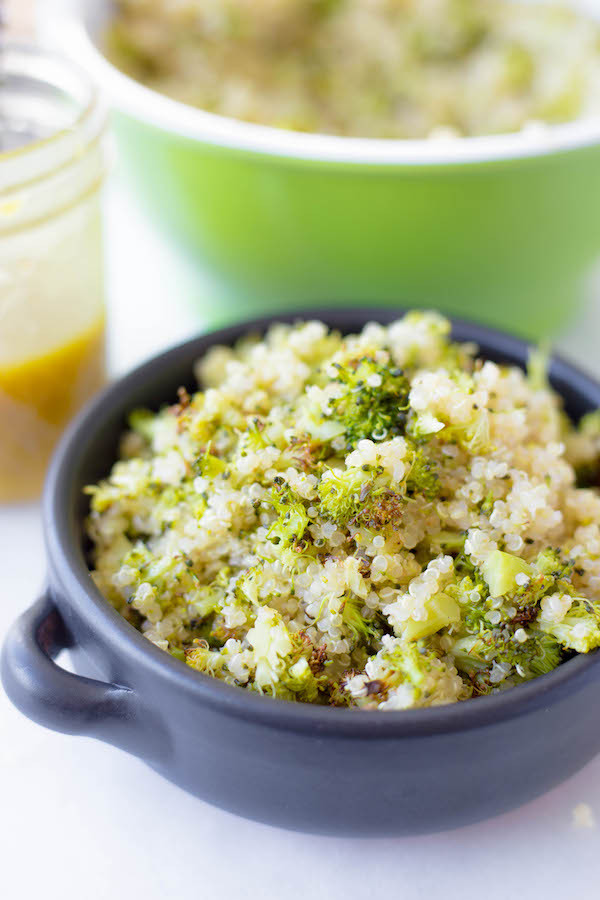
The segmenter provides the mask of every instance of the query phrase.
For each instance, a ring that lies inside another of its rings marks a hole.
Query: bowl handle
[[[136,693],[129,688],[70,673],[56,664],[53,659],[61,650],[73,645],[59,612],[47,593],[45,594],[16,621],[7,635],[2,651],[1,676],[6,693],[15,706],[29,718],[50,729],[64,733],[91,736],[115,745],[153,763],[165,758],[166,744],[164,732],[141,707]]]

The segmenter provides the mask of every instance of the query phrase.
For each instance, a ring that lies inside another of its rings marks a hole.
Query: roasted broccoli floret
[[[554,622],[542,613],[539,620],[539,626],[551,638],[557,641],[565,650],[586,653],[600,646],[600,604],[579,597],[572,600],[566,613],[558,622]]]
[[[599,612],[588,602],[572,600],[573,588],[571,583],[572,563],[562,558],[558,550],[547,548],[530,564],[515,555],[501,551],[492,551],[480,571],[461,554],[455,562],[455,571],[463,575],[460,594],[468,595],[459,628],[455,633],[450,628],[449,635],[454,641],[450,652],[459,670],[469,677],[477,693],[486,693],[502,686],[512,685],[550,671],[561,662],[566,651],[600,646]],[[544,608],[548,602],[553,610],[563,604],[574,611],[558,622],[554,612],[550,614]],[[460,602],[460,596],[453,584],[444,589]],[[480,594],[479,601],[473,597],[474,588]],[[576,629],[576,621],[581,621],[583,627]]]
[[[131,429],[141,437],[150,445],[153,439],[157,423],[157,418],[155,413],[147,409],[139,408],[131,412],[129,416],[128,423]]]
[[[479,634],[461,638],[454,643],[450,652],[457,668],[468,676],[477,694],[486,694],[506,682],[511,685],[528,680],[551,671],[561,662],[562,652],[560,644],[550,635],[538,630],[511,629],[507,627],[485,627],[482,619]]]
[[[388,708],[405,708],[411,706],[436,705],[453,702],[459,699],[466,699],[470,693],[470,688],[464,684],[451,663],[445,661],[421,642],[407,642],[387,635],[382,638],[382,649],[367,662],[365,674],[350,676],[343,682],[342,691],[358,706],[367,708],[382,703]]]
[[[267,539],[275,545],[290,546],[298,546],[302,541],[309,523],[309,518],[303,503],[288,490],[281,485],[277,485],[271,493],[270,502],[279,516],[271,526],[267,534]]]
[[[481,573],[489,588],[489,592],[492,597],[504,597],[511,602],[522,612],[527,609],[534,610],[530,618],[534,618],[538,611],[541,599],[549,593],[558,592],[572,593],[571,577],[573,569],[572,562],[562,559],[559,549],[548,548],[541,552],[533,563],[528,563],[515,555],[497,550],[492,552],[482,567]]]
[[[411,384],[401,368],[379,363],[371,357],[366,356],[344,365],[333,363],[337,373],[335,380],[340,386],[342,395],[329,402],[330,409],[326,417],[340,423],[343,427],[343,433],[349,447],[355,447],[360,440],[368,438],[374,441],[382,441],[404,433],[409,408],[408,397]]]
[[[362,642],[369,646],[376,640],[380,639],[385,630],[384,620],[381,616],[371,612],[368,616],[363,612],[364,604],[359,598],[350,595],[345,597],[341,609],[342,623],[349,631],[355,642]]]
[[[427,500],[433,500],[437,498],[440,492],[441,486],[435,462],[426,456],[422,449],[415,446],[413,450],[413,458],[410,470],[406,482],[406,492],[408,496],[420,495],[424,496]]]
[[[335,470],[327,470],[317,487],[320,514],[325,518],[330,519],[340,524],[345,524],[352,520],[363,507],[364,501],[372,491],[377,473],[372,467],[350,467],[343,471]]]
[[[258,611],[252,628],[248,630],[245,641],[235,640],[227,641],[220,651],[212,650],[206,640],[196,639],[191,647],[185,650],[185,661],[190,667],[233,684],[243,684],[252,690],[282,699],[315,702],[326,685],[323,663],[315,661],[315,648],[303,632],[291,633],[280,614],[268,607],[261,607]]]
[[[540,553],[530,568],[529,580],[518,586],[510,596],[511,601],[518,610],[517,615],[523,621],[531,621],[538,615],[542,599],[546,596],[553,593],[560,593],[573,594],[571,579],[573,564],[567,560],[563,560],[559,550],[548,548]]]
[[[407,500],[418,495],[432,501],[438,495],[440,487],[434,463],[425,456],[420,449],[414,447],[412,460],[406,476],[403,481],[391,487],[389,478],[381,467],[368,465],[350,467],[344,470],[334,469],[326,470],[317,487],[320,502],[319,511],[321,515],[342,525],[352,522],[378,531],[400,520],[405,511]]]
[[[551,577],[554,582],[561,580],[569,580],[573,570],[573,565],[571,561],[563,559],[561,553],[560,549],[548,548],[539,553],[534,563],[535,570],[546,577]]]
[[[248,631],[247,640],[253,651],[256,666],[252,678],[252,687],[262,693],[268,693],[282,699],[295,699],[307,702],[315,701],[319,692],[319,682],[310,665],[313,649],[311,642],[302,633],[290,633],[281,615],[274,610],[263,606],[258,612],[254,626]]]
[[[212,650],[205,639],[195,639],[193,646],[184,651],[184,656],[186,664],[197,671],[202,672],[213,677],[221,677],[226,664],[226,657],[217,650]]]

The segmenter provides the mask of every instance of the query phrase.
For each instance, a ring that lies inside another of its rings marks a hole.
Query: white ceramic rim
[[[464,164],[483,164],[551,155],[600,144],[600,117],[581,119],[561,125],[535,127],[516,133],[478,137],[414,140],[391,140],[355,138],[302,133],[249,123],[207,112],[173,100],[147,88],[121,72],[106,59],[95,45],[86,23],[86,6],[94,0],[45,0],[38,6],[38,24],[41,36],[53,46],[74,59],[103,89],[114,108],[134,119],[189,140],[261,155],[318,162],[382,166],[444,166]]]

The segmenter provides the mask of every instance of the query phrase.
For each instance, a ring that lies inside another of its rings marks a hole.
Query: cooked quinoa
[[[600,647],[600,415],[592,412],[576,428],[565,416],[560,398],[547,383],[540,355],[533,354],[528,373],[478,358],[476,346],[452,343],[449,322],[437,314],[414,312],[388,326],[368,324],[359,335],[342,336],[317,321],[272,327],[264,338],[248,336],[233,348],[216,346],[196,365],[201,390],[191,396],[181,388],[177,402],[158,411],[133,411],[118,460],[104,482],[87,488],[92,506],[86,527],[93,544],[93,579],[106,599],[153,643],[196,670],[250,690],[288,700],[364,708],[398,709],[439,705],[500,691],[548,672],[570,656]]]
[[[191,105],[234,118],[302,131],[380,138],[418,138],[440,135],[476,135],[517,131],[530,122],[563,122],[600,111],[600,31],[594,22],[562,6],[493,0],[176,0],[117,0],[114,20],[106,39],[107,54],[117,66],[153,89]]]

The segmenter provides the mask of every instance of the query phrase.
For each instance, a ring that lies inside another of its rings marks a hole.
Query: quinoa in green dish
[[[198,671],[269,696],[313,703],[387,710],[445,704],[503,690],[548,672],[570,656],[600,647],[600,415],[593,413],[573,427],[545,378],[543,361],[534,353],[528,372],[479,359],[476,347],[451,342],[449,322],[435,313],[412,312],[387,327],[369,323],[359,335],[341,336],[318,321],[272,326],[264,338],[248,336],[233,348],[214,346],[196,367],[202,389],[192,396],[181,388],[177,402],[156,412],[137,409],[122,440],[121,455],[106,480],[87,489],[92,504],[86,528],[93,543],[93,579],[107,600],[154,644]]]
[[[532,122],[563,122],[600,112],[600,29],[589,19],[559,5],[492,0],[176,0],[117,0],[114,19],[106,38],[106,52],[115,65],[144,84],[179,101],[229,117],[300,131],[377,138],[415,138],[490,134],[517,131]]]

